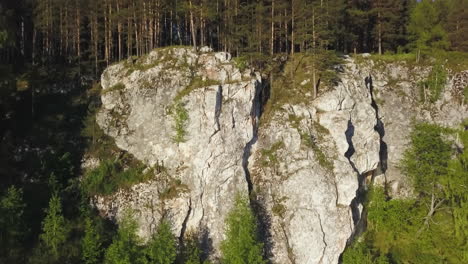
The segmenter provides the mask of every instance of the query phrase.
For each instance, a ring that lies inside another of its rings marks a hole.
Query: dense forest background
[[[345,53],[361,52],[406,52],[416,49],[428,52],[428,48],[463,51],[468,51],[466,0],[454,0],[424,1],[416,5],[417,1],[411,0],[203,0],[24,0],[16,1],[4,0],[0,6],[3,46],[0,53],[3,62],[24,62],[36,64],[76,63],[95,69],[96,73],[111,62],[133,55],[142,55],[157,47],[177,45],[209,46],[219,51],[228,51],[237,56],[246,53],[272,54],[316,51],[320,49],[334,50]]]
[[[163,222],[147,247],[140,246],[135,233],[135,224],[130,215],[117,227],[99,216],[89,205],[89,192],[83,188],[81,162],[85,153],[95,152],[105,158],[124,156],[95,125],[94,115],[100,104],[98,78],[107,65],[131,56],[141,56],[155,48],[176,45],[200,47],[209,46],[218,51],[226,51],[266,68],[277,62],[274,58],[305,54],[317,61],[330,59],[329,53],[336,55],[368,52],[392,56],[411,53],[415,61],[430,61],[431,57],[458,60],[465,58],[468,51],[468,0],[182,0],[0,0],[0,263],[201,263],[206,259],[195,238],[183,244],[169,233],[170,223]],[[368,197],[375,197],[377,207],[369,206],[370,229],[364,240],[349,249],[343,258],[346,263],[431,263],[467,261],[466,197],[462,188],[444,196],[445,205],[457,209],[458,226],[447,226],[457,230],[457,239],[443,235],[446,229],[414,237],[420,223],[400,224],[408,213],[424,214],[424,206],[416,201],[392,202],[381,189],[373,191]],[[232,219],[227,222],[233,231],[241,225],[247,226],[252,234],[225,242],[225,253],[230,256],[243,256],[228,245],[239,242],[245,246],[244,254],[256,255],[254,263],[263,263],[261,244],[255,234],[255,219],[245,200],[239,198]],[[450,163],[463,176],[466,171],[466,152],[457,159],[447,154],[446,142],[441,139],[442,128],[423,127],[430,136],[424,136],[427,142],[440,143],[442,150],[434,155],[444,160],[437,160],[446,170]],[[98,173],[130,177],[122,174],[122,161],[114,161]],[[449,257],[442,252],[442,240],[452,250]],[[420,239],[424,243],[426,255],[417,253]],[[444,171],[446,178],[460,179]],[[400,255],[392,253],[394,248],[400,249]],[[443,220],[452,219],[448,213]],[[409,260],[413,255],[423,257]]]

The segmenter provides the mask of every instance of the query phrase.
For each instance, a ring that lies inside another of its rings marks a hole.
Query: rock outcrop
[[[399,164],[409,143],[409,135],[415,122],[426,122],[438,124],[447,127],[458,127],[468,116],[468,109],[462,92],[464,87],[460,87],[460,83],[468,83],[468,70],[458,73],[454,73],[448,70],[448,75],[438,100],[433,103],[423,101],[421,82],[427,80],[432,67],[415,66],[403,61],[392,63],[385,63],[377,61],[368,60],[360,63],[361,70],[373,77],[373,92],[381,121],[380,132],[384,137],[382,158],[384,162],[375,177],[376,183],[389,186],[390,194],[395,197],[407,197],[412,195],[411,183],[402,174],[399,168]]]
[[[230,61],[230,55],[226,53],[211,53],[197,54],[192,49],[175,48],[155,51],[131,65],[121,63],[110,67],[103,73],[101,81],[103,88],[102,102],[103,106],[96,119],[105,132],[114,138],[118,147],[131,153],[138,159],[151,166],[163,166],[165,171],[159,174],[155,180],[135,186],[129,191],[119,193],[111,197],[99,198],[97,202],[98,208],[104,210],[111,216],[119,217],[126,208],[133,208],[136,212],[141,236],[147,238],[152,232],[163,215],[171,219],[175,228],[174,232],[181,237],[189,230],[205,230],[213,248],[217,248],[223,236],[224,218],[231,207],[234,197],[238,192],[247,194],[248,188],[243,165],[243,151],[252,139],[260,105],[256,103],[261,95],[261,80],[259,74],[249,71],[240,72]],[[180,119],[180,115],[186,115],[185,119]]]
[[[355,200],[359,189],[360,179],[376,170],[379,164],[380,136],[374,128],[377,124],[377,116],[372,104],[372,97],[365,77],[359,74],[359,68],[351,60],[347,60],[347,68],[341,76],[341,80],[335,88],[306,105],[286,105],[273,116],[272,120],[261,129],[254,153],[251,158],[251,171],[264,201],[270,214],[273,245],[273,257],[276,263],[337,263],[340,256],[360,219],[361,209]]]
[[[118,219],[127,208],[133,209],[139,224],[139,235],[145,238],[149,237],[162,217],[170,217],[176,235],[182,239],[185,233],[191,230],[199,231],[207,248],[212,250],[213,260],[219,255],[219,245],[224,237],[224,220],[237,193],[250,193],[260,219],[267,252],[273,263],[288,264],[337,263],[347,243],[360,228],[362,221],[361,193],[366,187],[366,182],[377,176],[379,183],[395,184],[395,195],[405,196],[404,185],[405,181],[396,166],[405,148],[413,117],[453,126],[468,116],[466,107],[452,102],[451,86],[449,81],[442,99],[430,109],[425,106],[416,106],[416,83],[427,76],[428,69],[414,69],[398,64],[378,68],[371,59],[359,63],[347,57],[339,75],[338,84],[308,103],[285,104],[268,119],[260,122],[262,107],[268,95],[267,86],[258,73],[237,68],[227,52],[214,53],[206,49],[199,53],[189,48],[169,48],[154,51],[136,61],[131,60],[111,66],[102,74],[103,106],[97,117],[98,123],[108,135],[114,138],[117,145],[148,165],[158,167],[158,173],[154,179],[108,197],[96,197],[94,205],[109,217]],[[418,76],[414,78],[413,71],[418,71]]]

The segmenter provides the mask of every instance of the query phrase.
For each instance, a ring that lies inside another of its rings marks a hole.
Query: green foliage
[[[262,149],[261,152],[261,162],[262,166],[268,166],[273,167],[277,165],[279,161],[277,155],[277,151],[284,147],[284,142],[280,141],[275,143],[268,149]]]
[[[375,264],[372,260],[372,255],[369,251],[369,250],[364,243],[356,242],[358,243],[354,243],[351,247],[347,248],[343,255],[343,264]]]
[[[208,79],[204,80],[200,77],[197,76],[192,78],[188,86],[183,89],[177,93],[175,98],[174,99],[175,102],[180,102],[180,100],[189,94],[193,91],[199,88],[207,87],[215,85],[219,85],[221,84],[219,81],[215,80]]]
[[[468,165],[468,132],[462,128],[458,133],[461,142],[464,146],[464,150],[449,162],[447,177],[443,179],[442,183],[446,188],[444,189],[445,195],[452,205],[452,209],[454,225],[455,236],[458,241],[460,246],[465,252],[463,259],[464,261],[468,261],[468,239]]]
[[[175,134],[173,137],[173,141],[177,143],[182,143],[186,141],[186,137],[187,133],[186,128],[189,118],[189,117],[188,113],[183,104],[179,101],[177,101],[173,107],[172,112],[175,124],[174,125]]]
[[[168,182],[167,182],[165,190],[164,190],[159,194],[159,198],[162,200],[168,200],[173,199],[179,196],[179,194],[184,193],[182,192],[187,192],[189,189],[187,185],[182,183],[183,182],[179,179],[175,179],[171,177],[168,176]]]
[[[395,53],[397,54],[389,53],[385,53],[381,55],[376,54],[372,54],[370,58],[376,61],[382,62],[385,63],[393,63],[404,62],[412,64],[416,61],[416,54],[414,53]]]
[[[141,242],[139,238],[136,233],[138,227],[137,223],[133,217],[131,211],[126,211],[123,216],[119,223],[119,227],[117,235],[115,236],[111,245],[107,249],[105,253],[105,264],[141,264],[145,263],[144,255],[140,246]]]
[[[83,127],[80,134],[85,140],[86,148],[86,152],[89,156],[103,160],[110,159],[114,157],[121,151],[115,144],[114,139],[104,133],[104,132],[97,123],[96,120],[97,112],[99,108],[93,105],[90,105],[86,115],[82,122]],[[96,89],[90,92],[94,93],[100,91],[100,89],[95,88]]]
[[[334,165],[333,160],[331,160],[317,143],[317,139],[320,140],[324,138],[322,133],[326,133],[327,131],[329,133],[327,129],[321,126],[317,123],[319,125],[317,130],[318,134],[318,139],[314,138],[309,134],[305,132],[300,131],[301,140],[304,145],[308,147],[313,149],[315,158],[318,162],[320,166],[330,172],[332,172],[334,168]]]
[[[422,195],[428,196],[437,191],[437,186],[443,176],[447,174],[447,166],[451,156],[451,145],[441,136],[442,129],[436,125],[424,123],[418,123],[414,128],[410,135],[411,145],[405,152],[401,164],[403,172],[412,179],[415,190]]]
[[[117,91],[125,89],[125,85],[122,83],[120,82],[114,85],[113,86],[101,91],[102,96],[103,95],[114,91]]]
[[[13,186],[10,186],[4,195],[0,197],[0,244],[2,245],[0,248],[0,262],[11,263],[18,261],[21,257],[22,243],[27,232],[24,220],[24,214],[25,204],[23,201],[23,191]]]
[[[190,233],[185,240],[184,248],[183,252],[184,264],[202,264],[201,252],[200,248],[200,244],[197,237],[195,233]]]
[[[234,207],[228,215],[226,219],[226,240],[221,242],[222,262],[225,264],[262,264],[267,262],[263,259],[262,252],[263,244],[259,241],[257,231],[257,221],[249,205],[249,202],[247,198],[238,194],[235,200]]]
[[[188,48],[188,46],[166,46],[168,47],[158,48],[154,50],[158,52],[158,58],[154,60],[150,60],[147,54],[142,55],[138,57],[139,56],[130,56],[127,60],[123,62],[126,72],[126,76],[130,75],[136,71],[144,72],[161,64],[164,63],[164,69],[171,68],[175,69],[185,67],[190,67],[186,62],[186,58],[184,57],[185,62],[180,65],[176,62],[180,59],[175,57],[173,51],[176,48]]]
[[[4,48],[3,47],[7,41],[7,32],[4,30],[0,30],[0,48]]]
[[[314,93],[313,74],[315,72],[316,84],[319,83],[318,90],[318,94],[328,90],[337,80],[337,72],[332,68],[342,62],[335,52],[320,50],[319,52],[313,53],[297,53],[287,59],[289,60],[282,62],[283,58],[279,57],[271,59],[266,63],[264,72],[270,74],[270,97],[265,107],[261,122],[268,123],[277,111],[281,111],[281,107],[285,104],[293,104],[308,103],[315,98],[311,97]]]
[[[85,223],[85,233],[81,243],[82,249],[82,259],[83,263],[88,264],[97,264],[102,263],[102,253],[103,255],[102,239],[95,225],[95,224],[91,218],[86,218]]]
[[[150,169],[145,171],[146,167],[137,161],[133,161],[137,164],[130,164],[133,166],[126,168],[121,161],[113,159],[113,160],[102,160],[97,168],[89,170],[85,175],[82,184],[83,190],[89,195],[109,195],[121,189],[127,189],[135,184],[149,180],[153,177],[153,171]]]
[[[464,103],[468,103],[468,85],[464,87],[463,91]]]
[[[421,97],[424,102],[428,101],[432,103],[436,102],[440,97],[443,88],[444,88],[447,81],[447,73],[445,69],[441,65],[437,64],[432,69],[427,79],[420,83],[421,89]]]
[[[42,223],[42,233],[40,237],[52,257],[56,259],[60,256],[61,252],[59,251],[66,241],[68,236],[69,230],[68,230],[66,221],[62,213],[62,208],[61,201],[58,195],[54,194],[51,198],[49,203],[49,207],[46,211],[46,216]]]
[[[246,56],[240,56],[233,58],[233,61],[236,67],[242,72],[248,67],[248,57]]]
[[[429,0],[423,0],[417,4],[413,10],[410,17],[410,21],[408,26],[408,30],[412,37],[412,46],[424,55],[429,55],[433,49],[447,49],[449,45],[447,34],[443,28],[441,18],[440,11],[434,2]]]
[[[159,225],[156,231],[153,235],[150,241],[149,241],[145,250],[146,255],[150,263],[159,264],[171,264],[175,261],[177,254],[177,245],[175,236],[172,234],[171,229],[169,222],[163,220]]]
[[[411,142],[402,162],[402,170],[413,179],[416,194],[419,199],[389,199],[382,188],[372,188],[367,196],[368,200],[366,204],[368,225],[367,230],[360,239],[347,249],[343,256],[343,263],[391,263],[418,263],[466,263],[468,259],[468,231],[468,209],[467,205],[468,197],[468,152],[466,148],[468,144],[468,132],[463,128],[458,130],[444,129],[435,125],[421,123],[416,125],[410,136]],[[451,145],[446,138],[447,133],[457,137],[464,147],[458,151],[456,155],[452,155]],[[440,201],[445,207],[432,206],[430,197],[434,197],[434,201]]]

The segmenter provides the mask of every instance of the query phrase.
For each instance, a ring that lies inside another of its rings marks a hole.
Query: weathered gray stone
[[[118,218],[126,208],[134,209],[140,225],[140,235],[147,239],[164,212],[169,215],[175,227],[175,233],[179,236],[186,230],[198,230],[202,227],[207,227],[213,246],[217,249],[224,233],[224,219],[231,206],[234,197],[237,192],[248,193],[242,161],[244,149],[253,136],[255,121],[252,117],[252,111],[258,111],[253,101],[261,85],[259,75],[255,74],[246,79],[230,78],[240,71],[231,65],[227,65],[226,54],[211,54],[197,55],[192,49],[173,49],[154,51],[148,56],[153,58],[168,57],[171,59],[161,62],[145,71],[136,70],[129,75],[125,75],[125,66],[121,63],[107,68],[102,76],[103,94],[102,98],[103,106],[97,117],[98,122],[105,132],[114,138],[118,147],[132,153],[135,157],[149,165],[163,164],[167,171],[168,177],[180,180],[189,189],[172,199],[161,199],[165,186],[158,180],[140,184],[128,191],[119,193],[111,197],[97,198],[97,207],[108,212],[109,216]],[[219,84],[202,87],[192,87],[191,91],[180,99],[188,115],[188,120],[184,129],[186,133],[185,142],[174,142],[175,132],[174,108],[176,98],[191,82],[192,74]],[[114,91],[106,91],[117,83],[125,84],[125,89]],[[179,67],[170,67],[173,63],[182,65]]]
[[[103,72],[101,83],[104,89],[102,97],[103,106],[97,117],[97,121],[107,134],[114,138],[118,147],[131,153],[138,159],[151,166],[163,164],[168,172],[162,172],[149,182],[142,183],[108,197],[96,197],[94,203],[108,217],[118,219],[127,208],[133,209],[139,224],[139,235],[148,239],[163,215],[169,216],[173,223],[173,231],[178,237],[190,230],[206,230],[214,250],[214,258],[219,255],[219,245],[224,237],[224,220],[232,205],[234,196],[239,192],[248,194],[250,182],[259,206],[264,208],[261,225],[270,231],[272,263],[287,264],[337,263],[350,237],[355,233],[362,211],[357,194],[372,177],[378,184],[387,184],[394,196],[400,197],[411,195],[410,185],[398,169],[398,164],[407,145],[413,119],[429,121],[451,126],[458,124],[468,113],[466,105],[454,103],[451,80],[448,81],[441,99],[433,105],[418,103],[419,90],[417,83],[429,74],[430,69],[419,67],[411,68],[403,63],[381,65],[366,56],[357,62],[348,56],[340,70],[338,85],[306,104],[286,104],[258,128],[262,88],[260,75],[250,70],[241,71],[232,63],[230,53],[212,53],[207,49],[200,53],[190,48],[174,48],[154,51],[132,63],[124,62],[111,66]],[[184,142],[175,142],[175,107],[177,103],[182,104],[188,115]],[[174,184],[178,185],[177,194],[168,197],[163,194]]]

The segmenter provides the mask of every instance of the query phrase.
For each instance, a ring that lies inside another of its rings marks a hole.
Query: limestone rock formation
[[[285,105],[259,133],[259,138],[252,157],[250,170],[262,196],[261,200],[265,201],[271,222],[271,234],[273,242],[273,255],[276,263],[338,263],[338,259],[360,218],[361,211],[358,203],[354,202],[359,188],[359,179],[377,169],[379,163],[380,137],[374,128],[377,124],[377,116],[372,104],[372,98],[368,84],[360,74],[357,65],[351,60],[347,60],[348,67],[342,75],[339,84],[330,91],[306,105]]]
[[[382,171],[376,175],[376,184],[386,184],[390,187],[391,195],[395,197],[407,197],[412,195],[411,183],[402,174],[398,166],[409,141],[409,134],[415,122],[425,122],[434,123],[448,127],[457,127],[463,120],[468,118],[468,108],[460,91],[464,89],[458,83],[468,82],[468,71],[463,71],[459,73],[449,73],[439,99],[434,103],[424,102],[421,93],[421,82],[427,79],[432,67],[413,66],[405,62],[385,63],[369,60],[360,64],[362,72],[366,72],[373,77],[373,92],[382,123],[380,129],[384,137],[384,151],[382,159],[384,160]]]
[[[397,165],[407,144],[407,138],[413,119],[427,120],[453,126],[467,116],[466,105],[454,103],[451,83],[448,79],[442,99],[432,106],[417,104],[417,82],[427,77],[428,68],[413,69],[402,64],[378,65],[369,58],[359,62],[348,57],[344,61],[337,85],[321,93],[317,99],[302,104],[285,104],[267,120],[261,119],[262,107],[268,96],[268,87],[259,74],[248,69],[241,71],[235,64],[228,53],[213,53],[208,48],[197,52],[189,48],[168,48],[154,51],[139,59],[119,63],[106,69],[102,76],[102,108],[97,117],[98,123],[108,135],[114,138],[117,145],[148,165],[157,167],[158,174],[151,181],[139,184],[108,197],[96,197],[95,204],[101,212],[111,218],[118,219],[127,208],[133,209],[139,224],[139,235],[145,238],[149,237],[162,217],[168,217],[173,221],[174,233],[182,239],[186,232],[193,230],[200,232],[214,259],[219,255],[219,245],[224,237],[224,219],[230,208],[236,193],[250,193],[256,211],[269,256],[273,263],[290,264],[336,263],[350,238],[360,230],[362,209],[360,194],[374,177],[381,183],[394,184],[394,195],[407,195],[404,178],[398,170]]]
[[[97,206],[110,216],[119,217],[126,208],[134,209],[140,226],[140,236],[148,238],[164,213],[172,220],[178,236],[183,236],[184,231],[205,229],[214,249],[218,247],[223,236],[224,218],[231,207],[236,192],[248,193],[243,164],[244,149],[253,136],[254,128],[260,106],[255,103],[261,92],[261,80],[259,75],[250,71],[240,72],[230,61],[230,55],[226,53],[207,53],[199,54],[188,48],[170,48],[153,52],[131,65],[121,63],[110,67],[103,73],[101,81],[103,88],[102,102],[103,106],[96,119],[105,132],[114,138],[118,147],[129,152],[146,164],[162,166],[166,172],[160,173],[154,181],[134,186],[131,191],[121,192],[111,197],[102,197],[97,199]]]

